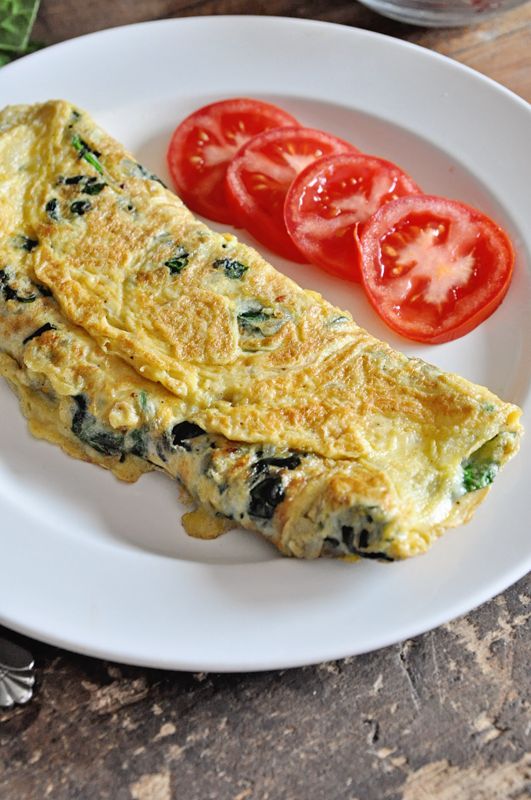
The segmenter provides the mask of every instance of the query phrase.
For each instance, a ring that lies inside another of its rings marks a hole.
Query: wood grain
[[[5,800],[266,800],[522,800],[529,796],[531,779],[529,690],[531,581],[528,577],[478,610],[435,631],[375,653],[304,669],[243,675],[185,674],[126,667],[71,654],[1,630],[34,652],[39,673],[34,701],[0,715],[0,799]],[[33,37],[49,43],[112,26],[152,19],[200,14],[253,13],[313,18],[362,27],[421,44],[478,69],[529,100],[531,96],[531,4],[477,27],[454,30],[426,30],[385,20],[355,2],[237,2],[233,0],[198,2],[163,0],[91,0],[44,0]]]
[[[4,800],[216,800],[524,800],[531,785],[530,710],[524,687],[529,686],[531,582],[528,578],[466,617],[410,641],[368,655],[301,669],[242,675],[172,673],[122,666],[70,654],[38,643],[20,640],[34,651],[38,667],[37,695],[29,705],[0,715],[0,797]]]

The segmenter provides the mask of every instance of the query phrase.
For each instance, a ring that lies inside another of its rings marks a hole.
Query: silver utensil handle
[[[0,708],[11,708],[16,704],[25,704],[32,698],[35,680],[33,656],[24,648],[10,641],[0,637]]]

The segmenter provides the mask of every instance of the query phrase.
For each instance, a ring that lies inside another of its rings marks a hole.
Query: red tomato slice
[[[353,152],[325,157],[310,165],[294,180],[287,194],[284,210],[286,227],[294,243],[310,262],[339,277],[357,281],[361,280],[358,261],[359,257],[355,239],[358,228],[382,205],[398,197],[422,192],[409,176],[392,163],[373,156]]]
[[[168,166],[177,192],[190,209],[208,218],[227,224],[234,222],[234,216],[228,206],[225,190],[225,175],[228,164],[240,147],[257,134],[269,129],[285,126],[298,126],[297,120],[285,111],[271,104],[252,99],[236,98],[210,104],[191,114],[174,130],[167,153]]]
[[[234,158],[227,171],[227,185],[228,193],[239,219],[254,237],[276,253],[295,261],[304,262],[305,257],[292,242],[285,225],[283,210],[287,192],[295,177],[307,166],[323,156],[341,152],[356,151],[352,145],[334,136],[318,130],[292,127],[269,131],[258,135],[244,146]]]
[[[483,213],[459,202],[434,196],[412,195],[387,203],[369,220],[361,235],[360,248],[363,283],[371,303],[377,312],[390,327],[407,338],[432,344],[446,342],[464,335],[490,316],[502,301],[509,287],[514,263],[514,253],[509,238],[499,226]]]

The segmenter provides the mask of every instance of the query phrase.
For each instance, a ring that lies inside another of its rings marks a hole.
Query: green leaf
[[[18,53],[26,48],[39,6],[39,0],[0,0],[0,46],[2,50]],[[1,63],[7,63],[3,59]]]
[[[0,67],[5,65],[11,61],[18,58],[32,53],[45,47],[44,43],[30,41],[25,48],[19,51],[13,51],[3,50],[0,46]]]
[[[216,269],[222,268],[226,276],[231,279],[239,279],[243,277],[246,271],[248,271],[249,267],[234,259],[226,258],[219,258],[214,261],[212,266]]]
[[[238,313],[237,318],[240,333],[246,335],[267,337],[275,335],[289,319],[290,315],[285,313],[281,314],[277,311],[277,315],[275,315],[275,309],[263,307],[259,301],[250,301],[251,305]]]
[[[179,246],[176,251],[175,255],[163,264],[168,267],[171,275],[180,274],[184,268],[188,265],[189,253],[181,246]]]
[[[465,463],[463,467],[463,484],[466,492],[474,491],[485,488],[493,482],[499,470],[499,464],[495,462],[488,462],[476,461],[469,459]]]
[[[101,154],[97,151],[93,149],[76,133],[72,138],[72,144],[77,152],[79,153],[79,157],[84,159],[88,163],[96,169],[99,173],[103,175],[104,171],[102,166],[98,159]]]
[[[139,399],[140,405],[143,411],[147,411],[148,409],[148,395],[146,391],[142,390],[139,393]]]

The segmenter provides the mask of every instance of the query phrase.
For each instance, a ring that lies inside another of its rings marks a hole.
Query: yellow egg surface
[[[84,112],[61,100],[40,105],[13,107],[0,113],[0,213],[5,305],[10,307],[0,342],[12,340],[16,316],[34,313],[9,296],[17,279],[45,288],[51,296],[42,298],[57,327],[35,338],[29,369],[66,398],[70,428],[77,409],[71,398],[86,395],[85,412],[130,439],[132,431],[147,430],[144,460],[180,478],[195,499],[214,513],[265,533],[284,553],[303,556],[383,553],[393,560],[423,551],[444,528],[464,522],[485,494],[497,471],[518,449],[520,410],[478,385],[397,352],[356,325],[348,312],[337,309],[316,293],[303,290],[230,234],[217,234],[195,219],[182,203]],[[208,448],[223,453],[221,469],[234,496],[226,506],[198,467],[208,438]],[[156,441],[183,421],[201,430],[181,452],[165,453],[166,461],[156,455]],[[258,500],[256,463],[263,463],[259,480],[278,483],[275,498]],[[94,382],[89,365],[104,365],[106,379]],[[17,238],[37,243],[29,249],[12,245]],[[149,415],[137,400],[144,395],[151,399]],[[46,339],[57,341],[53,357]]]

